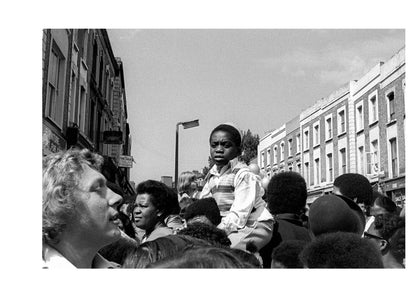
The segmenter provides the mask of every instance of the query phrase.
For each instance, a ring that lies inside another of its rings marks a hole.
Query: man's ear
[[[380,250],[382,254],[383,255],[384,255],[388,252],[389,248],[389,244],[388,241],[383,239],[384,240],[380,240]]]

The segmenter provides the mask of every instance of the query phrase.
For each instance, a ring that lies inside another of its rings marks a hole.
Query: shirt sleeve
[[[229,233],[241,228],[245,226],[248,218],[252,211],[256,201],[256,197],[261,194],[260,192],[262,189],[259,181],[255,175],[248,171],[243,171],[242,173],[238,172],[235,179],[234,192],[235,198],[230,210],[229,214],[223,218],[221,224],[220,222],[220,227],[225,230]]]

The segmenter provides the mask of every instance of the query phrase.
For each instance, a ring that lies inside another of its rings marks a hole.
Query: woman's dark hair
[[[267,190],[267,201],[270,212],[275,215],[277,214],[286,213],[300,214],[305,206],[307,198],[307,192],[306,183],[303,177],[299,173],[287,171],[279,173],[273,176],[270,181]]]
[[[122,268],[144,268],[151,263],[155,262],[178,253],[184,250],[198,246],[208,246],[210,244],[204,240],[185,235],[168,235],[170,236],[161,237],[154,240],[145,242],[134,249],[129,251],[126,256]]]
[[[204,247],[188,249],[180,253],[151,264],[146,267],[150,268],[257,268],[249,263],[242,260],[241,257],[229,249],[210,246],[211,247]]]
[[[405,257],[405,218],[395,214],[388,213],[375,216],[374,227],[378,232],[380,236],[389,241],[390,251],[397,261],[403,264],[403,260]]]
[[[160,220],[164,220],[168,215],[175,214],[179,214],[180,210],[177,194],[170,188],[165,185],[164,183],[153,180],[148,180],[141,183],[137,186],[137,194],[147,194],[151,196],[151,201],[154,206],[161,212]]]

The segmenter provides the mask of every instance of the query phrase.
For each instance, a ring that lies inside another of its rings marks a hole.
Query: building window
[[[81,85],[80,94],[80,107],[78,117],[79,128],[82,132],[86,133],[86,124],[85,120],[86,110],[86,92],[84,87],[82,86]]]
[[[297,134],[296,137],[296,146],[297,150],[296,148],[296,153],[300,153],[301,149],[300,136],[300,134]]]
[[[284,142],[281,142],[280,147],[280,160],[281,162],[284,161]]]
[[[289,139],[288,142],[288,156],[292,156],[292,139]]]
[[[46,104],[46,115],[51,119],[60,127],[62,123],[63,113],[64,89],[64,77],[65,73],[64,66],[65,61],[63,56],[61,52],[55,42],[53,42],[50,57],[49,63],[48,78],[47,97]]]
[[[92,74],[95,80],[96,80],[97,65],[98,49],[97,43],[95,39],[94,41],[93,46],[92,60]]]
[[[388,122],[392,121],[396,119],[395,108],[395,96],[394,92],[390,92],[387,96],[387,106],[388,118]]]
[[[316,146],[320,144],[320,133],[319,124],[315,124],[313,128],[313,145]]]
[[[296,167],[297,165],[297,171],[300,175],[301,173],[301,163],[297,163]]]
[[[346,132],[345,121],[346,123],[345,112],[345,108],[344,108],[339,111],[338,112],[338,135],[342,134],[342,133]]]
[[[327,117],[325,121],[325,139],[328,140],[332,139],[332,117]]]
[[[347,149],[343,148],[339,150],[340,156],[339,161],[340,159],[340,174],[344,174],[347,173],[346,166],[346,150]]]
[[[363,106],[361,102],[356,108],[356,117],[357,129],[357,133],[361,131],[364,127],[363,109]]]
[[[306,183],[307,186],[311,185],[310,184],[310,169],[309,162],[305,162],[304,167],[305,168],[304,172],[304,176]]]
[[[358,149],[358,173],[363,174],[364,174],[364,147],[362,146],[361,145]]]
[[[314,167],[315,167],[314,170],[315,168],[314,177],[314,184],[317,185],[320,183],[320,161],[318,157],[314,162],[315,162]]]
[[[372,140],[370,149],[371,157],[371,173],[374,174],[378,173],[379,169],[379,165],[378,148],[378,141],[377,139],[373,141]]]
[[[262,152],[261,155],[261,168],[264,168],[264,160],[265,162],[264,157],[264,152]]]
[[[274,163],[275,165],[278,161],[278,149],[277,145],[275,145],[273,150],[274,154],[273,155]]]
[[[375,92],[369,96],[369,123],[371,124],[377,121],[378,121],[378,107],[377,92]]]
[[[77,88],[76,83],[76,76],[74,72],[72,72],[71,81],[71,92],[69,104],[69,118],[68,118],[70,126],[71,126],[71,123],[76,123],[77,119],[77,108],[78,108],[76,100],[76,92]]]
[[[393,178],[398,176],[398,169],[397,150],[397,143],[396,138],[392,138],[389,142],[390,142],[391,160],[391,174]]]
[[[267,151],[267,155],[266,166],[271,164],[271,159],[270,161],[271,154],[270,147]]]
[[[328,153],[330,154],[327,154],[327,180],[328,182],[332,182],[333,180],[333,160],[332,153]]]
[[[303,135],[303,142],[304,150],[308,150],[309,148],[309,128],[308,128],[304,130]]]

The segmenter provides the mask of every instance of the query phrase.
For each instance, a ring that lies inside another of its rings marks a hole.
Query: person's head
[[[230,247],[231,242],[224,231],[212,225],[204,223],[198,222],[194,222],[193,224],[188,224],[186,228],[180,230],[177,234],[182,235],[188,235],[197,238],[205,240],[209,242],[214,245],[221,246]]]
[[[405,219],[395,214],[388,213],[384,214],[376,215],[373,223],[370,227],[367,232],[364,233],[364,236],[374,242],[380,250],[383,255],[389,253],[395,258],[398,263],[403,264],[403,260],[405,257]]]
[[[388,213],[392,213],[392,214],[397,212],[397,207],[395,203],[388,197],[374,190],[373,194],[375,198],[374,203],[371,207],[370,210],[370,215],[376,216],[376,215]]]
[[[163,259],[167,257],[175,255],[180,252],[187,249],[202,246],[209,246],[210,244],[204,240],[185,235],[168,235],[170,236],[160,237],[154,240],[143,243],[134,249],[129,250],[123,262],[123,268],[143,268],[152,263]]]
[[[99,248],[117,240],[121,233],[115,222],[118,215],[117,208],[122,198],[107,187],[107,182],[105,178],[100,172],[100,167],[103,161],[102,157],[85,149],[72,149],[43,157],[43,195],[42,205],[43,217],[42,224],[43,240],[50,244],[58,244],[62,238],[87,239],[91,246]]]
[[[303,265],[299,258],[299,254],[301,253],[303,249],[308,243],[308,242],[300,240],[287,240],[281,242],[278,246],[273,249],[272,256],[271,268],[303,268]]]
[[[240,132],[234,126],[226,124],[222,124],[213,129],[210,135],[209,141],[210,143],[210,154],[213,161],[217,166],[222,167],[226,165],[231,160],[237,157],[242,154],[241,141],[242,141]]]
[[[380,252],[369,240],[360,236],[360,235],[347,232],[338,232],[321,235],[307,245],[300,254],[300,258],[305,268],[383,268],[383,264]]]
[[[135,249],[138,245],[138,244],[134,239],[122,236],[118,240],[104,247],[99,250],[99,254],[105,258],[106,260],[114,262],[118,264],[123,264],[125,258],[129,252]]]
[[[189,171],[185,171],[180,174],[178,178],[178,188],[177,188],[179,195],[185,193],[191,196],[193,192],[197,191],[197,186],[196,179],[197,177],[195,173]]]
[[[333,193],[345,196],[353,200],[358,204],[361,204],[365,206],[370,206],[373,202],[373,190],[369,181],[366,177],[360,174],[354,173],[346,173],[339,176],[334,180],[333,185]]]
[[[325,233],[329,233],[341,231],[344,232],[350,232],[358,234],[362,234],[364,229],[365,219],[363,214],[359,206],[355,202],[350,199],[331,194],[327,194],[318,198],[310,205],[308,221],[310,231],[315,237]]]
[[[217,226],[221,221],[221,217],[219,208],[214,198],[206,198],[197,200],[187,206],[183,214],[184,219],[185,219],[187,224],[191,224],[195,222],[201,222],[212,225]]]
[[[275,215],[276,214],[289,213],[300,214],[303,208],[305,207],[307,198],[307,192],[306,183],[303,177],[299,173],[287,171],[279,173],[273,176],[270,181],[267,188],[267,202],[270,212]]]
[[[244,261],[243,258],[227,248],[222,248],[211,246],[207,247],[201,247],[188,249],[171,257],[167,257],[159,261],[153,263],[147,266],[149,268],[257,268],[250,263]]]
[[[134,210],[134,220],[137,227],[150,232],[154,229],[156,225],[163,222],[168,215],[175,214],[179,214],[179,205],[177,196],[175,192],[164,184],[164,183],[152,180],[148,180],[141,183],[137,186],[136,208]]]

